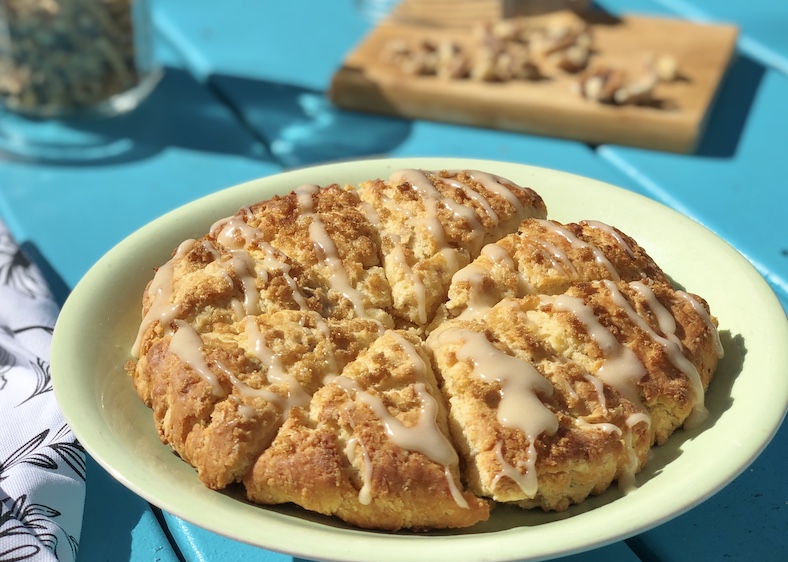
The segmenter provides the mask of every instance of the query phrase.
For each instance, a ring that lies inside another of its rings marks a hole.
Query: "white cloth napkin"
[[[64,420],[56,402],[50,376],[49,349],[58,309],[40,272],[25,256],[0,219],[0,561],[73,561],[76,557],[82,522],[85,492],[85,454]]]

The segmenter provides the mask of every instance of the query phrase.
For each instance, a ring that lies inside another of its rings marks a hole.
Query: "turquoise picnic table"
[[[733,23],[740,28],[736,54],[722,84],[699,147],[691,154],[675,154],[615,145],[592,146],[576,141],[345,111],[334,108],[325,93],[340,62],[375,24],[354,0],[300,0],[295,2],[151,0],[157,57],[165,72],[154,92],[132,113],[86,125],[82,134],[119,148],[116,154],[78,163],[26,158],[0,150],[0,215],[18,241],[38,260],[60,303],[96,260],[130,233],[176,207],[229,186],[298,167],[357,158],[439,156],[501,160],[563,170],[607,182],[652,198],[694,219],[727,241],[752,263],[773,289],[784,309],[788,308],[788,15],[788,3],[776,0],[607,0],[596,3],[614,14],[633,12],[711,23]],[[775,561],[788,559],[788,431],[782,427],[762,454],[726,488],[681,515],[633,537],[566,558],[574,562],[630,562],[718,560]],[[86,502],[78,561],[254,561],[289,562],[294,558],[222,537],[158,509],[122,486],[92,459],[88,458]],[[439,553],[425,553],[425,560],[441,559]],[[0,127],[16,117],[3,113]]]

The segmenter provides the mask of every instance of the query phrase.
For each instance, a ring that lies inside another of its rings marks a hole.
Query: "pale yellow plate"
[[[730,246],[693,221],[661,205],[620,188],[565,173],[516,164],[458,159],[398,159],[349,162],[298,170],[257,180],[207,196],[161,217],[118,244],[87,273],[68,298],[57,323],[52,344],[51,368],[56,396],[71,427],[88,452],[120,482],[161,509],[217,533],[258,546],[308,559],[377,562],[423,560],[430,551],[455,562],[483,560],[537,560],[586,550],[632,536],[680,514],[717,492],[745,469],[763,449],[779,427],[788,406],[788,322],[779,301],[756,270]],[[193,469],[158,441],[151,413],[137,397],[124,370],[140,317],[140,298],[147,281],[183,239],[202,236],[214,222],[251,203],[290,191],[303,183],[352,183],[388,175],[400,168],[445,169],[478,169],[493,172],[538,191],[545,199],[550,217],[559,221],[600,220],[616,226],[634,237],[679,285],[706,298],[719,321],[725,355],[706,400],[711,414],[704,425],[692,431],[678,431],[665,446],[656,448],[647,468],[638,476],[638,488],[625,496],[616,488],[558,515],[498,507],[489,521],[469,529],[425,534],[389,534],[359,530],[294,507],[268,508],[246,504],[237,493],[214,492],[201,486]]]

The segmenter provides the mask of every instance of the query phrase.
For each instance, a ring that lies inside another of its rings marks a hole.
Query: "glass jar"
[[[71,117],[83,114],[113,115],[133,109],[155,86],[161,73],[154,61],[149,7],[146,0],[0,0],[0,102],[9,110],[31,117]]]

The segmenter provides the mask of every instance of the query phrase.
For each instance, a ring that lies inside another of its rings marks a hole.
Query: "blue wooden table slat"
[[[87,469],[87,490],[85,504],[85,513],[78,554],[78,561],[100,561],[143,560],[161,562],[180,562],[178,556],[154,511],[147,502],[121,485],[88,456]]]

